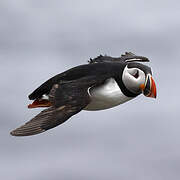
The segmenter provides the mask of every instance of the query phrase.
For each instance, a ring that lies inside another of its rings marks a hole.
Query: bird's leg
[[[43,99],[36,99],[33,103],[28,105],[28,108],[33,108],[44,107],[48,107],[52,106],[52,104],[49,100]]]

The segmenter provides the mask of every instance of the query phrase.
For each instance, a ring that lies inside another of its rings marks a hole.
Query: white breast
[[[113,78],[109,78],[111,79],[106,80],[104,84],[97,87],[93,87],[89,89],[89,94],[91,98],[91,102],[90,103],[84,110],[88,110],[90,111],[97,110],[101,110],[111,108],[118,105],[130,100],[134,98],[130,97],[128,97],[124,95],[116,82]]]

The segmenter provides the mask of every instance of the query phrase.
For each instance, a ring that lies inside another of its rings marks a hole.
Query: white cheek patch
[[[123,82],[127,89],[133,93],[138,93],[142,90],[140,90],[140,85],[144,83],[145,81],[145,74],[142,70],[135,68],[129,68],[126,66],[123,72],[122,78]],[[136,71],[140,72],[139,73],[139,77],[137,78],[134,77],[133,74]]]

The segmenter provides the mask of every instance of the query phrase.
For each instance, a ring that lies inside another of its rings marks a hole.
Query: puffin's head
[[[126,88],[131,92],[138,95],[138,94],[142,93],[146,96],[149,97],[156,98],[156,86],[152,76],[151,68],[145,65],[138,63],[134,62],[130,62],[129,64],[128,62],[124,69],[122,77],[123,82]]]

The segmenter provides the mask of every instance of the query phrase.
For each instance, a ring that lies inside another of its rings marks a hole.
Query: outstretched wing
[[[82,78],[77,80],[69,81],[62,81],[57,84],[54,85],[49,94],[51,103],[53,104],[53,106],[49,108],[44,110],[41,112],[31,120],[20,127],[11,132],[11,135],[16,136],[28,136],[38,134],[55,127],[63,123],[67,120],[72,116],[76,114],[86,107],[89,103],[90,102],[90,98],[88,92],[88,88],[97,85],[103,81],[100,77],[100,81],[94,80],[94,77],[85,77],[87,78]]]
[[[38,134],[43,132],[47,130],[57,126],[63,123],[64,122],[73,115],[77,113],[77,111],[72,111],[74,112],[69,113],[70,107],[62,106],[64,107],[62,107],[58,109],[52,108],[52,107],[45,110],[44,110],[36,116],[33,119],[16,129],[11,132],[11,135],[16,136],[28,136]]]

